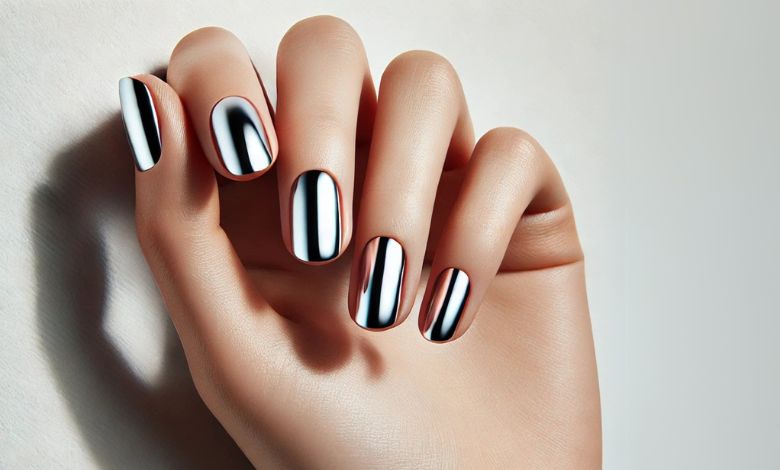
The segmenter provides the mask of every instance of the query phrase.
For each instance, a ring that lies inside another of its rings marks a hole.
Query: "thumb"
[[[199,391],[203,392],[201,384],[215,381],[214,373],[236,374],[240,377],[243,371],[235,370],[242,361],[236,359],[243,346],[262,344],[263,335],[271,335],[279,329],[263,323],[279,320],[253,287],[250,279],[220,223],[219,194],[215,173],[203,154],[186,117],[180,98],[170,86],[158,78],[150,75],[123,78],[119,84],[123,118],[136,163],[136,224],[140,244],[184,347],[192,374]]]

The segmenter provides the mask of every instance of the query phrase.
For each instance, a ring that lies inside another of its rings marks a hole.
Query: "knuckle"
[[[165,244],[165,240],[169,238],[166,221],[162,217],[154,214],[160,214],[156,211],[151,212],[142,210],[137,210],[135,216],[136,230],[140,245],[146,250],[157,251],[158,247]]]
[[[283,37],[279,47],[279,51],[294,50],[315,47],[319,49],[325,48],[334,52],[342,51],[351,54],[362,51],[362,43],[357,33],[351,25],[344,20],[335,16],[323,15],[304,19],[293,25]]]
[[[166,251],[177,245],[182,238],[182,230],[179,229],[180,224],[178,216],[171,216],[171,211],[156,209],[158,210],[139,209],[135,212],[136,231],[140,245],[145,249],[149,249],[154,252],[161,251]]]
[[[512,127],[500,127],[488,131],[480,140],[477,146],[483,148],[494,158],[505,159],[509,165],[524,168],[536,165],[545,155],[537,141],[526,131]]]
[[[173,49],[167,70],[167,82],[176,88],[182,87],[188,77],[195,77],[211,71],[209,57],[216,55],[236,61],[244,61],[248,59],[248,54],[241,40],[231,32],[219,27],[206,27],[192,31],[181,39]]]
[[[197,46],[203,44],[213,43],[217,41],[240,41],[233,33],[226,29],[214,26],[210,26],[197,29],[182,37],[174,48],[172,55],[175,56],[185,50],[193,46]]]
[[[208,250],[212,239],[208,221],[201,217],[184,216],[172,210],[161,210],[136,210],[135,219],[137,239],[143,252],[151,264],[166,265],[176,260],[177,253],[193,253],[199,250]]]
[[[457,73],[451,63],[441,55],[434,52],[422,50],[415,50],[405,52],[399,55],[392,60],[386,69],[382,79],[400,75],[413,75],[417,78],[421,78],[427,83],[448,87],[459,86],[459,81]]]
[[[316,139],[312,139],[308,142],[299,141],[292,144],[297,146],[302,145],[309,145],[314,152],[327,152],[330,145],[351,145],[350,142],[354,143],[355,123],[345,118],[343,108],[339,103],[335,103],[324,100],[316,106],[318,107],[307,110],[309,122],[308,123],[310,135],[323,136],[328,136],[329,141],[327,143],[316,141]],[[346,139],[346,141],[339,140]]]

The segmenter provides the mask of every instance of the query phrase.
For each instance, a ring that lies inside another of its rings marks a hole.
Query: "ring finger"
[[[426,51],[413,51],[401,55],[391,62],[382,77],[370,153],[363,188],[355,238],[357,252],[352,271],[349,308],[353,320],[365,329],[386,329],[401,323],[412,307],[420,278],[438,181],[444,166],[455,167],[466,162],[473,146],[473,131],[459,80],[451,65],[441,56]]]

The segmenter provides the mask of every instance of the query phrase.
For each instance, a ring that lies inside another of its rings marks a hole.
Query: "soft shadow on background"
[[[133,169],[120,118],[117,114],[86,137],[58,155],[49,171],[47,183],[36,188],[32,215],[37,277],[37,323],[40,339],[64,400],[68,403],[83,439],[87,443],[102,468],[170,467],[177,468],[243,468],[251,465],[199,398],[191,380],[179,341],[161,303],[156,314],[163,316],[166,327],[163,370],[154,384],[147,384],[136,375],[103,328],[111,291],[123,287],[112,285],[108,270],[105,239],[106,225],[123,219],[132,227],[133,207]],[[137,245],[125,244],[121,248],[136,251],[135,256],[142,257]]]

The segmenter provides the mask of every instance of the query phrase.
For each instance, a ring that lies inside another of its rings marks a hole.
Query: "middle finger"
[[[352,196],[353,192],[356,138],[361,100],[375,103],[375,94],[362,43],[353,29],[342,20],[327,15],[303,20],[292,27],[281,41],[277,57],[277,86],[278,96],[276,126],[283,155],[279,162],[278,183],[283,238],[288,249],[299,260],[309,264],[321,264],[337,258],[349,243],[352,231]]]

